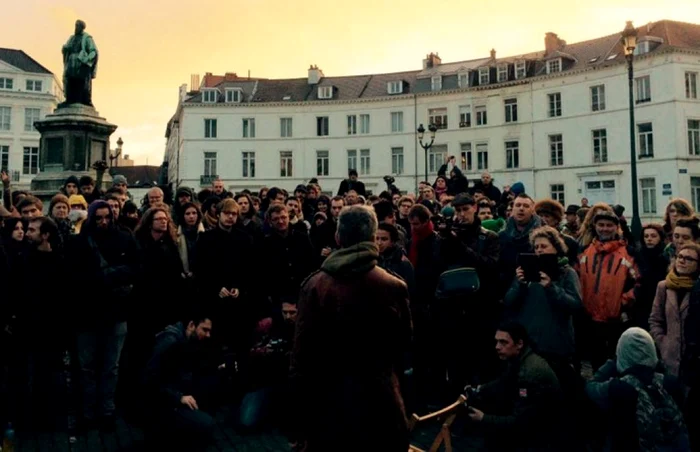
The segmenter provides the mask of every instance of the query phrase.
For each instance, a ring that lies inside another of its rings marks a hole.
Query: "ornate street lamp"
[[[423,124],[420,124],[417,130],[419,142],[421,146],[425,152],[425,181],[428,182],[428,153],[434,142],[437,128],[434,124],[430,124],[428,129],[430,133],[430,143],[425,143],[423,142],[425,131]]]
[[[633,83],[633,61],[634,53],[637,43],[637,31],[634,27],[631,21],[627,21],[626,26],[621,35],[621,40],[628,65],[628,85],[629,107],[630,129],[630,147],[631,167],[632,201],[632,220],[631,231],[635,240],[639,240],[642,228],[641,220],[639,214],[638,186],[637,171],[637,165],[634,106]]]

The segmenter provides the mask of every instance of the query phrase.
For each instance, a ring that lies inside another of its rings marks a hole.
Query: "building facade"
[[[33,127],[34,122],[44,118],[47,114],[52,113],[58,104],[64,100],[62,88],[54,74],[21,50],[0,48],[0,168],[11,175],[13,187],[20,189],[29,189],[31,181],[39,173],[40,151],[40,133]]]
[[[470,181],[488,169],[498,186],[523,181],[529,194],[536,198],[552,197],[566,204],[578,203],[581,198],[631,206],[630,141],[627,68],[619,33],[579,43],[568,44],[553,33],[546,33],[543,51],[500,59],[493,50],[488,58],[444,64],[436,53],[426,56],[421,70],[399,73],[327,78],[313,65],[305,78],[285,80],[249,79],[230,74],[218,77],[208,73],[193,91],[181,85],[177,110],[166,128],[166,154],[170,183],[205,188],[218,175],[232,191],[273,186],[291,189],[316,177],[325,192],[334,192],[350,169],[356,169],[369,190],[377,193],[386,187],[382,176],[393,175],[400,190],[412,192],[425,175],[425,153],[418,143],[416,127],[433,124],[438,127],[434,144],[427,157],[429,180],[433,182],[441,165],[452,154]],[[700,206],[700,25],[661,21],[638,28],[639,42],[634,59],[634,96],[640,213],[644,221],[661,217],[668,198],[683,197]]]

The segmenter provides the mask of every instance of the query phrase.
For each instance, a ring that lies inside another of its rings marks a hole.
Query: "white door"
[[[617,199],[615,189],[615,180],[600,180],[596,181],[589,181],[585,183],[585,192],[584,196],[589,199],[589,204],[591,205],[602,202],[612,205],[617,204]]]

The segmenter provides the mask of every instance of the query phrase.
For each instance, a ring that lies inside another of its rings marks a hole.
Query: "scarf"
[[[694,286],[696,279],[689,276],[681,276],[677,274],[675,270],[670,271],[666,278],[666,285],[668,289],[675,290],[690,290]]]
[[[357,244],[346,248],[342,248],[332,253],[324,262],[321,267],[323,271],[331,275],[364,274],[376,266],[379,254],[377,245],[373,242],[361,242]]]
[[[434,227],[432,221],[429,221],[427,226],[417,231],[413,232],[409,254],[409,259],[412,264],[414,268],[417,268],[418,250],[419,243],[430,236],[434,233]]]

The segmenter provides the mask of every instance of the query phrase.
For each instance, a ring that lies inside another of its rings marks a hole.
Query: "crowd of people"
[[[388,176],[386,191],[371,195],[353,170],[334,196],[327,196],[316,179],[289,192],[277,187],[229,193],[220,179],[203,190],[152,188],[143,200],[132,200],[125,177],[115,175],[111,187],[103,191],[90,176],[70,177],[47,205],[30,193],[12,189],[8,175],[2,174],[4,206],[0,206],[0,278],[6,290],[0,305],[0,345],[3,355],[1,419],[21,429],[55,428],[62,407],[75,405],[80,429],[114,429],[117,410],[146,426],[149,436],[177,447],[200,447],[210,441],[219,405],[236,406],[236,427],[244,432],[275,425],[297,451],[346,451],[374,445],[372,450],[407,451],[409,442],[407,414],[431,412],[467,394],[459,435],[478,435],[489,450],[690,450],[698,420],[697,385],[700,360],[700,222],[688,201],[673,198],[667,206],[663,223],[645,225],[639,238],[629,231],[622,206],[600,203],[563,206],[553,199],[532,199],[521,182],[498,189],[488,172],[472,184],[449,158],[433,183],[421,182],[417,193],[401,194]]]

